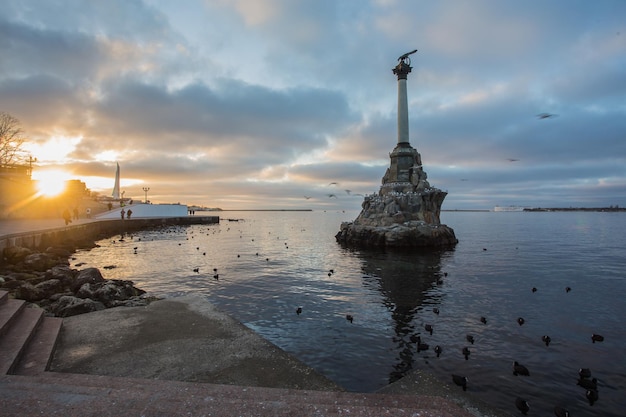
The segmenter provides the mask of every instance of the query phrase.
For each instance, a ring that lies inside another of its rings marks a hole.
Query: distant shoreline
[[[595,208],[525,208],[516,212],[580,212],[626,212],[626,208],[612,207],[597,207]],[[494,210],[484,209],[442,209],[441,212],[491,212]]]
[[[219,210],[212,210],[215,211],[223,211],[221,212],[230,211],[257,211],[261,212],[276,211],[285,212],[289,211],[298,212],[307,212],[314,211],[311,209],[221,209]]]

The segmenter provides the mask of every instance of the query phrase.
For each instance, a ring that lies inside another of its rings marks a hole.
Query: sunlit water
[[[426,369],[450,383],[452,373],[469,376],[468,391],[504,410],[517,413],[514,404],[516,396],[528,398],[534,415],[551,415],[555,404],[569,409],[573,416],[624,416],[626,386],[625,322],[626,266],[626,215],[622,213],[536,213],[442,212],[442,221],[453,228],[460,242],[453,251],[404,254],[344,249],[334,241],[341,221],[353,220],[359,212],[222,212],[221,224],[178,227],[139,232],[120,241],[118,236],[98,242],[101,247],[78,253],[72,262],[100,268],[106,278],[129,279],[153,295],[168,297],[185,294],[199,294],[267,339],[351,391],[373,392],[413,369]],[[576,384],[580,367],[588,367],[599,381],[599,401],[590,407],[585,397],[585,390]],[[512,375],[512,362],[516,360],[530,368],[530,377]],[[410,337],[419,334],[431,349],[418,353]],[[604,334],[605,342],[591,343],[591,333]],[[548,334],[553,342],[546,348],[540,337]],[[465,345],[472,351],[467,361],[460,351]],[[432,347],[438,344],[444,351],[438,359]],[[424,330],[425,323],[435,326],[432,336]],[[475,345],[467,343],[466,334],[474,335]],[[354,323],[346,321],[346,314],[354,315]],[[517,325],[518,316],[526,319],[523,326]],[[478,320],[483,315],[488,319],[486,326]],[[296,315],[296,307],[302,307],[302,315]]]

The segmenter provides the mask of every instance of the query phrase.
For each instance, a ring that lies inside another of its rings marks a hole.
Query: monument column
[[[397,118],[397,124],[398,144],[409,143],[408,103],[407,96],[407,76],[411,71],[410,60],[409,55],[414,53],[418,50],[414,50],[399,57],[397,66],[393,69],[393,73],[397,75],[398,83],[398,95]]]

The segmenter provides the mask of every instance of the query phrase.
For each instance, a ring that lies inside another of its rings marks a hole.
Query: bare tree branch
[[[8,165],[13,164],[19,161],[23,151],[22,147],[25,140],[21,133],[23,133],[18,119],[9,114],[4,112],[0,112],[0,165]]]

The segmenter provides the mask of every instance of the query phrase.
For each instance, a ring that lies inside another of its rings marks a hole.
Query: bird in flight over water
[[[519,159],[511,158],[507,158],[508,161],[513,162],[519,161]]]
[[[545,119],[554,117],[558,116],[556,114],[546,113],[541,113],[536,116],[540,119]]]

